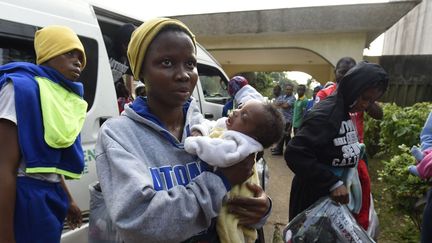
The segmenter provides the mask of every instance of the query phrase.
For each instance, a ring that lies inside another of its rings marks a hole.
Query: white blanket
[[[262,145],[254,139],[242,133],[234,131],[225,131],[220,138],[213,138],[206,136],[186,137],[184,146],[186,151],[189,153],[198,155],[199,158],[212,166],[221,167],[229,167],[243,160],[252,153],[258,152],[263,150]]]
[[[238,91],[234,98],[239,105],[243,105],[248,101],[254,99],[252,100],[256,100],[262,102],[264,101],[264,97],[254,88],[250,85],[245,85]]]

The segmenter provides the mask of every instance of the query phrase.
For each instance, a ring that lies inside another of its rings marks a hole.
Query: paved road
[[[272,156],[270,150],[266,150],[264,156],[269,168],[269,181],[266,188],[266,193],[271,197],[273,202],[273,206],[272,213],[264,227],[264,231],[265,239],[266,243],[273,243],[273,237],[275,226],[278,225],[282,230],[288,222],[289,193],[290,192],[292,177],[293,179],[293,173],[287,166],[283,156]]]

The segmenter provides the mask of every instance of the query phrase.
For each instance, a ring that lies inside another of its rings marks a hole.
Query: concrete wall
[[[222,65],[229,75],[240,72],[257,71],[303,71],[308,73],[320,82],[324,83],[331,79],[334,65],[341,57],[350,56],[358,61],[363,59],[363,50],[371,41],[403,16],[417,4],[418,0],[399,0],[390,2],[363,4],[352,4],[329,6],[323,6],[232,12],[178,16],[174,16],[185,23],[195,34],[198,40]],[[318,71],[308,65],[324,65],[325,67]],[[288,49],[305,50],[302,54],[294,53]],[[321,72],[325,69],[326,73]]]
[[[379,62],[389,74],[390,81],[389,88],[382,100],[386,102],[394,102],[401,106],[409,106],[419,102],[432,102],[432,74],[430,66],[432,62],[432,0],[424,0],[414,8],[405,16],[389,29],[385,33],[383,48],[383,55],[379,58]]]
[[[318,64],[316,65],[224,65],[222,66],[225,71],[229,77],[231,77],[238,73],[249,72],[280,72],[281,70],[286,71],[298,71],[306,73],[312,76],[314,79],[324,85],[328,81],[334,81],[334,67],[329,64]]]
[[[405,16],[394,25],[387,31],[385,33],[383,51],[383,55],[417,55],[432,54],[432,0],[424,0],[414,8]]]
[[[296,48],[308,50],[307,52],[313,52],[324,59],[322,63],[329,63],[334,66],[339,59],[344,56],[350,56],[357,60],[361,60],[363,56],[363,51],[366,41],[366,33],[335,33],[333,34],[314,34],[292,35],[287,34],[283,35],[257,35],[252,38],[246,38],[240,35],[236,36],[212,37],[203,36],[199,38],[199,42],[220,61],[224,65],[223,58],[218,56],[218,50],[230,50],[253,49],[262,49],[266,50],[273,49],[279,49]],[[258,64],[260,58],[256,57]],[[289,63],[294,63],[291,59]]]
[[[186,16],[173,16],[185,23],[196,36],[198,41],[218,60],[230,76],[239,72],[262,71],[302,71],[310,74],[319,82],[323,83],[333,79],[333,67],[341,57],[350,56],[358,61],[363,59],[363,50],[376,37],[395,23],[403,16],[418,4],[420,0],[392,0],[387,2],[322,6],[232,12],[190,15]],[[301,53],[292,50],[304,50]]]
[[[363,59],[363,50],[366,40],[366,35],[363,33],[336,33],[316,35],[314,34],[292,35],[258,35],[251,38],[245,38],[241,36],[207,37],[200,37],[199,41],[221,64],[229,76],[240,72],[261,71],[299,71],[307,73],[319,82],[323,84],[330,80],[334,80],[333,71],[334,66],[341,57],[350,56],[359,61]],[[242,56],[243,60],[236,61],[234,57],[227,56],[227,50],[233,51],[246,50],[254,55],[252,56]],[[303,54],[296,57],[288,54],[288,49],[296,49],[303,50]],[[257,53],[261,50],[266,50],[262,56]],[[277,55],[285,52],[283,51],[287,51],[287,55]]]

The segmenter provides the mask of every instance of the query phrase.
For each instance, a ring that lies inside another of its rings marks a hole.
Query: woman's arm
[[[62,175],[61,181],[61,185],[67,195],[69,202],[69,207],[67,212],[66,221],[70,228],[73,229],[78,228],[81,226],[82,222],[82,216],[81,211],[76,203],[73,198],[66,184],[65,183],[64,178]]]
[[[372,102],[366,110],[366,113],[374,119],[379,120],[381,120],[383,117],[383,111],[380,105],[376,102],[373,103]]]
[[[14,214],[16,195],[16,181],[17,171],[19,164],[20,153],[19,148],[17,127],[13,122],[4,119],[0,119],[0,200],[0,243],[11,243],[15,242],[14,235]]]

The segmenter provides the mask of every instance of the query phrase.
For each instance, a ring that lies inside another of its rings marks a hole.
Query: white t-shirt
[[[0,118],[1,118],[12,121],[15,124],[17,124],[15,108],[14,92],[14,88],[12,83],[8,81],[0,91]]]
[[[17,124],[16,112],[15,105],[15,97],[13,83],[8,81],[0,90],[0,119],[5,119]],[[35,173],[29,174],[25,173],[26,165],[25,161],[21,157],[20,164],[18,170],[17,176],[24,176],[29,177],[40,180],[51,182],[60,182],[61,178],[60,175],[52,173]]]

